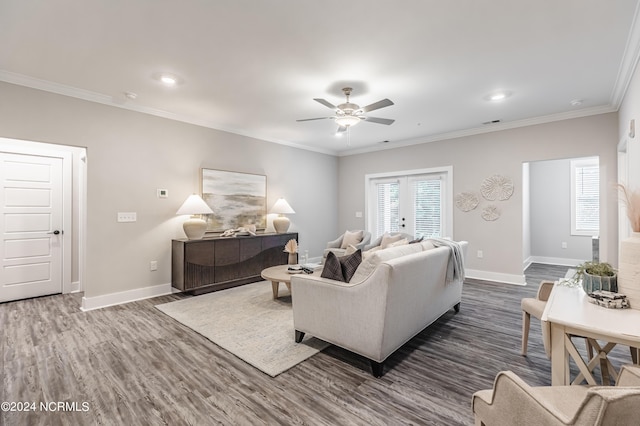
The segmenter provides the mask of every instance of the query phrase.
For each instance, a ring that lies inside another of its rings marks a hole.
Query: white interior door
[[[0,302],[58,293],[62,293],[62,265],[63,183],[62,158],[31,155],[0,153],[0,234],[2,238],[2,258],[0,282]]]

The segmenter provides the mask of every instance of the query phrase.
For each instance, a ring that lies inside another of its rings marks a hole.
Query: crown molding
[[[364,148],[345,150],[338,152],[339,157],[392,149],[440,141],[453,139],[506,130],[543,124],[559,121],[585,117],[614,112],[618,110],[610,105],[594,107],[561,113],[508,122],[486,125],[486,126],[444,133],[417,138],[397,141]]]
[[[220,125],[211,121],[199,119],[133,103],[125,99],[120,99],[107,95],[40,79],[0,69],[0,81],[70,97],[101,104],[186,123],[221,131],[287,146],[328,155],[336,156],[338,152],[333,150],[306,146],[292,142],[269,138],[241,130]]]
[[[619,70],[609,103],[614,107],[616,111],[619,109],[628,89],[640,57],[640,3],[638,3],[634,14],[631,27],[626,44]]]

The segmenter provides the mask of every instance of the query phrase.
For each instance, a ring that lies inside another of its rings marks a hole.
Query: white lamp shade
[[[209,214],[213,213],[212,209],[207,205],[201,197],[195,194],[191,194],[186,200],[178,210],[176,214],[181,215]]]
[[[273,206],[270,211],[270,213],[279,214],[294,214],[295,212],[292,208],[287,202],[284,198],[279,198]]]

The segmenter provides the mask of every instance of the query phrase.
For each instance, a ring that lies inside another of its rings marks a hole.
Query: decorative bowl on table
[[[296,274],[304,272],[302,266],[298,265],[289,265],[287,269],[287,272],[290,274]]]

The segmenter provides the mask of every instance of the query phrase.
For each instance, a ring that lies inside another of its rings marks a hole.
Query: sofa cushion
[[[403,239],[403,235],[402,234],[390,235],[389,233],[385,233],[382,237],[382,239],[380,245],[381,249],[384,249],[388,247],[393,243],[394,243]]]
[[[385,249],[378,250],[373,253],[366,256],[353,275],[351,282],[357,283],[362,281],[368,277],[376,268],[380,263],[399,257],[423,251],[423,248],[421,244],[405,244],[396,247],[392,247]]]
[[[423,250],[424,251],[436,248],[436,246],[430,241],[428,240],[418,243],[422,246]]]
[[[342,241],[340,249],[347,249],[349,245],[354,245],[354,246],[358,244],[362,241],[364,234],[363,230],[356,231],[352,232],[347,230],[344,235]]]
[[[362,260],[362,254],[361,250],[356,250],[355,252],[349,255],[338,257],[333,252],[329,252],[326,259],[321,276],[322,277],[344,282],[349,282],[356,271]]]
[[[388,247],[396,247],[409,244],[409,243],[408,239],[404,238],[390,244]]]

